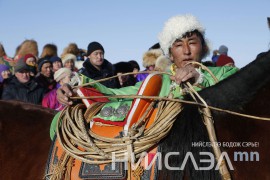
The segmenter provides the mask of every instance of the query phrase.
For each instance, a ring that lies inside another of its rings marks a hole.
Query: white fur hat
[[[191,32],[195,30],[198,30],[204,37],[205,31],[205,29],[197,19],[197,18],[192,15],[186,14],[188,15],[183,15],[175,16],[171,18],[166,22],[162,32],[160,33],[158,37],[161,48],[166,56],[169,56],[169,49],[175,41],[177,39],[181,39],[187,32]]]
[[[69,76],[73,73],[72,72],[69,68],[61,68],[57,70],[54,74],[54,79],[56,82],[60,82],[59,81],[67,76]]]
[[[75,55],[73,54],[67,53],[69,54],[65,54],[62,58],[62,61],[63,65],[66,63],[68,62],[66,61],[73,60],[74,64],[75,63],[77,59]]]

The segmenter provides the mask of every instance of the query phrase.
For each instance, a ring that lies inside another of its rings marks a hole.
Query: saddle
[[[152,161],[157,149],[156,147],[153,147],[149,150],[146,164],[153,164],[150,169],[144,171],[145,159],[142,160],[135,170],[129,173],[130,169],[124,162],[97,164],[91,164],[83,162],[81,160],[73,158],[63,158],[68,157],[57,137],[55,137],[52,143],[46,167],[46,179],[51,179],[51,174],[56,173],[60,174],[54,179],[69,179],[73,180],[92,179],[139,179],[137,178],[146,179],[152,179],[157,173],[156,165]],[[128,112],[123,125],[108,123],[107,125],[105,121],[95,120],[97,121],[91,120],[88,124],[92,132],[99,136],[106,138],[116,138],[126,133],[148,110],[147,115],[150,118],[145,125],[145,128],[148,129],[154,121],[157,109],[153,108],[149,111],[149,106],[154,100],[137,98],[133,100],[130,110]],[[160,92],[162,84],[162,77],[157,74],[150,74],[141,85],[137,95],[146,96],[158,96]],[[105,102],[110,102],[105,98],[101,98],[100,100],[96,99],[92,101],[87,101],[88,105],[91,106],[100,101]],[[91,95],[103,95],[95,90],[94,90]],[[70,163],[61,163],[65,165],[59,166],[59,162],[63,162],[66,161]],[[84,116],[89,120],[87,116],[88,112]],[[79,149],[83,149],[83,147],[76,147]]]

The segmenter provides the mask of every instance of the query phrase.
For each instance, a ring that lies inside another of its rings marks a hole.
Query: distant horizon
[[[45,44],[52,43],[58,47],[58,55],[60,56],[63,50],[70,43],[76,43],[79,48],[86,49],[88,44],[93,41],[97,41],[101,43],[105,50],[105,58],[109,60],[113,64],[120,61],[136,60],[142,68],[142,56],[151,46],[158,42],[157,36],[162,30],[164,23],[172,16],[184,14],[192,14],[197,17],[206,29],[206,33],[205,37],[209,40],[211,47],[210,55],[202,61],[211,60],[213,50],[218,49],[220,45],[226,45],[229,49],[229,55],[235,60],[236,66],[240,68],[254,60],[259,53],[269,50],[270,46],[270,33],[267,24],[267,18],[269,15],[270,0],[263,0],[259,2],[233,1],[231,0],[219,2],[215,2],[208,0],[202,2],[194,1],[189,1],[181,2],[174,0],[169,2],[162,0],[156,0],[129,2],[122,0],[111,2],[103,0],[93,2],[84,0],[79,1],[63,0],[54,1],[52,0],[37,2],[33,0],[17,1],[19,0],[0,0],[0,15],[3,25],[0,29],[0,43],[2,43],[8,56],[13,57],[16,49],[25,39],[32,39],[37,41],[40,55]]]

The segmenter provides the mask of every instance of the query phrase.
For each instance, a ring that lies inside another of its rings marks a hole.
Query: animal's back
[[[35,105],[16,101],[0,101],[0,153],[1,164],[0,173],[2,178],[6,180],[11,179],[32,179],[42,179],[46,161],[50,146],[51,140],[50,142],[49,131],[51,121],[55,113],[55,111],[48,109],[43,108],[40,106]]]

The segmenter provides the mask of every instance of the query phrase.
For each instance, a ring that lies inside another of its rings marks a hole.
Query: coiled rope
[[[145,112],[138,122],[133,125],[130,129],[127,136],[116,138],[109,138],[97,135],[86,126],[83,113],[85,109],[84,105],[80,104],[75,106],[67,106],[62,112],[58,120],[57,127],[57,135],[59,142],[65,151],[72,157],[87,163],[94,164],[102,164],[112,162],[112,153],[115,153],[115,157],[118,159],[125,158],[127,154],[134,153],[135,157],[136,158],[140,157],[140,153],[145,152],[155,145],[168,134],[177,116],[182,109],[181,103],[168,101],[162,101],[158,103],[158,111],[156,115],[155,120],[151,126],[147,129],[144,128],[149,119],[148,113],[153,107],[156,102],[152,102],[148,109]],[[127,147],[132,144],[133,148],[133,152],[129,152]],[[80,149],[76,148],[80,146]]]

